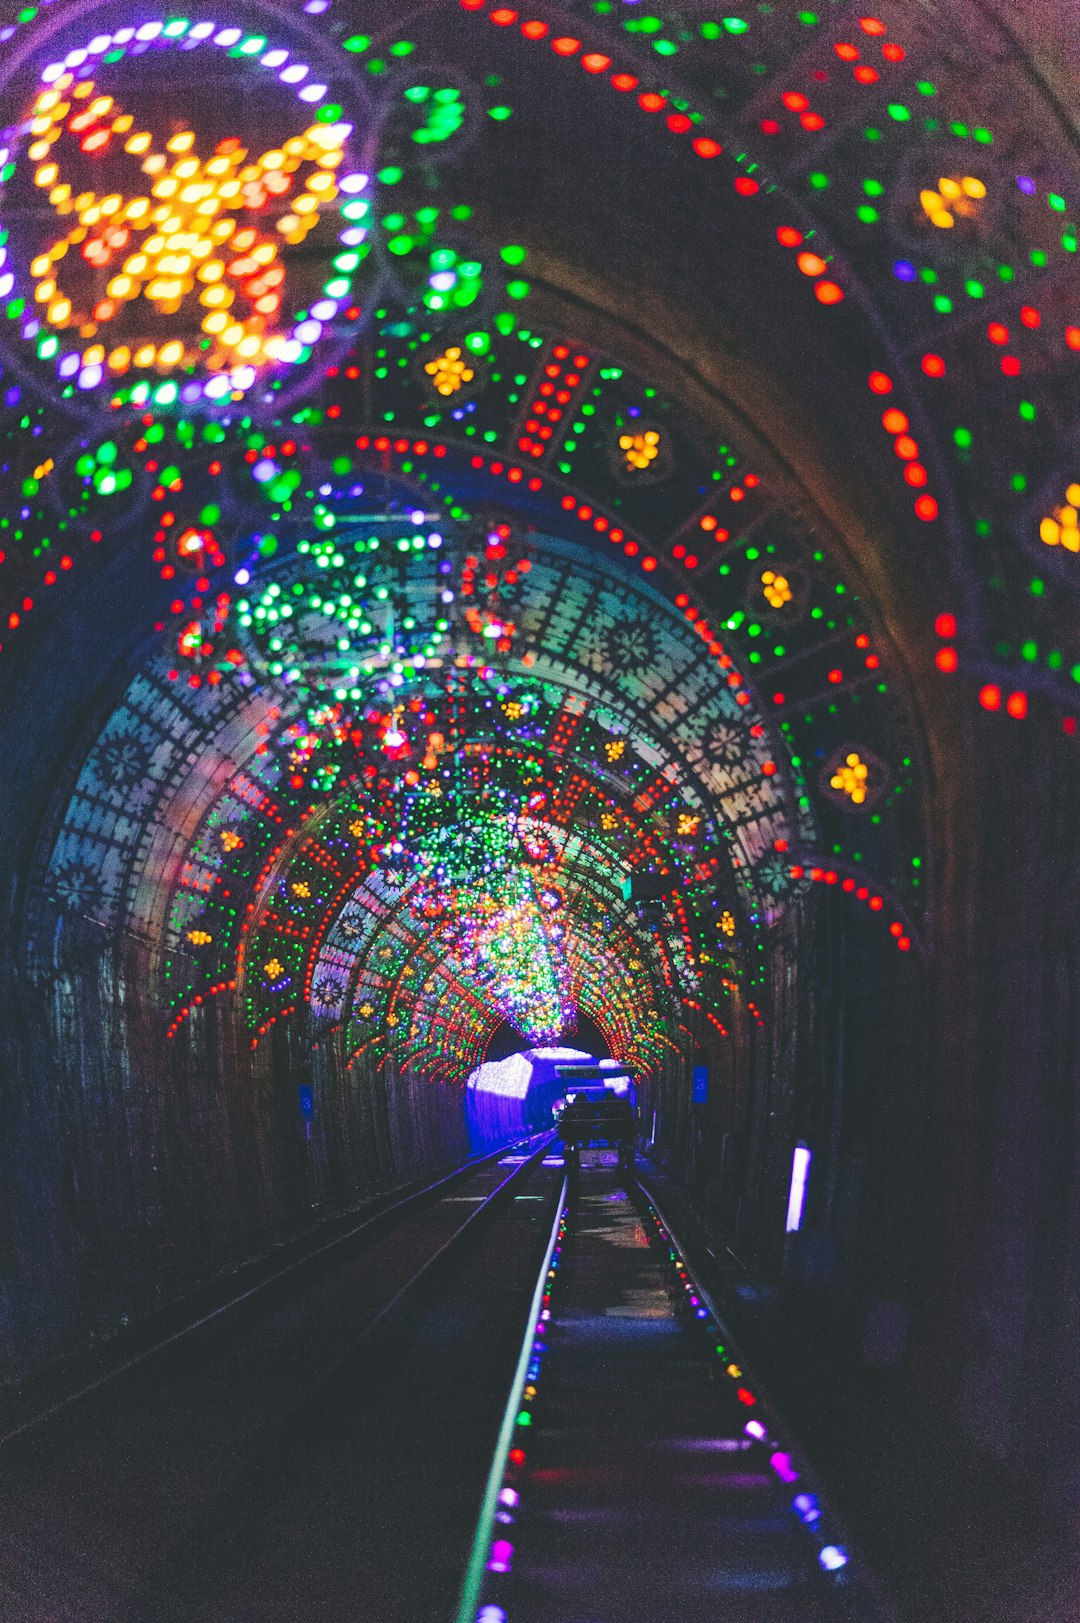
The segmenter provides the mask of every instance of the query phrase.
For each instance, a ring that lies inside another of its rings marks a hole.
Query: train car
[[[588,1164],[604,1164],[603,1150],[624,1170],[634,1166],[637,1132],[636,1112],[628,1097],[601,1086],[572,1092],[558,1118],[558,1129],[567,1166],[571,1171]]]
[[[614,1059],[597,1057],[575,1048],[556,1046],[535,1048],[480,1065],[466,1080],[466,1108],[470,1147],[477,1154],[513,1139],[554,1127],[570,1093],[586,1088],[599,1089],[602,1095],[626,1099],[633,1109],[636,1092],[631,1074]]]

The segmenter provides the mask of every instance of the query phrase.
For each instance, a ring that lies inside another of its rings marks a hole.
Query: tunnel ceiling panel
[[[1,657],[23,682],[73,688],[31,913],[84,919],[155,945],[163,1025],[176,1041],[214,998],[236,1003],[253,1044],[286,1019],[352,1056],[374,1043],[460,1081],[504,1018],[531,1040],[553,1040],[578,1007],[597,1021],[620,1059],[673,1039],[689,1008],[721,1029],[733,987],[757,985],[757,953],[809,884],[836,885],[905,951],[922,949],[926,919],[927,728],[949,704],[1058,717],[1065,749],[1075,728],[1076,388],[1076,157],[1067,128],[1011,38],[982,7],[757,7],[716,18],[703,7],[445,5],[400,14],[388,29],[371,7],[313,4],[171,18],[112,4],[29,7],[0,32],[4,488],[19,493],[0,518]],[[69,647],[72,623],[86,628],[78,667]]]

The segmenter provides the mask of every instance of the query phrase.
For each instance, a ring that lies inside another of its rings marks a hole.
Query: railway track
[[[600,1170],[573,1178],[557,1215],[540,1273],[454,1623],[674,1623],[717,1617],[735,1623],[887,1623],[892,1609],[866,1565],[856,1557],[811,1468],[739,1354],[716,1303],[700,1283],[663,1213],[632,1176]]]
[[[329,1436],[358,1392],[383,1415],[401,1409],[402,1395],[394,1349],[409,1333],[415,1306],[455,1293],[457,1273],[478,1255],[504,1249],[489,1232],[513,1216],[514,1247],[527,1262],[520,1286],[526,1303],[532,1277],[527,1242],[562,1170],[542,1167],[551,1138],[549,1134],[475,1164],[386,1208],[322,1248],[17,1427],[0,1450],[0,1614],[8,1623],[147,1623],[174,1616],[242,1617],[242,1611],[215,1610],[214,1583],[229,1587],[223,1552],[261,1494],[289,1488],[308,1438]],[[379,1565],[379,1516],[371,1521],[371,1558]],[[490,1378],[504,1378],[495,1358]]]

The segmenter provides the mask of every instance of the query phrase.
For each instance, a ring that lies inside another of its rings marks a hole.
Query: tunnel
[[[1076,16],[1047,0],[881,0],[880,5],[543,0],[520,11],[485,0],[194,0],[182,17],[128,0],[47,0],[0,17],[0,1214],[0,1616],[14,1623],[433,1618],[475,1623],[730,1617],[1020,1623],[1080,1616],[1080,959],[1080,686],[1080,169]],[[585,1471],[543,1413],[577,1413],[587,1321],[636,1396],[620,1427],[678,1428],[660,1280],[683,1336],[711,1335],[735,1396],[730,1449],[769,1452],[773,1480],[821,1482],[792,1519],[815,1545],[808,1585],[714,1529],[693,1538],[677,1579],[643,1537],[637,1590],[631,1512],[581,1510],[611,1539],[588,1611],[573,1586],[588,1568],[526,1514]],[[328,1437],[358,1390],[384,1394],[378,1428],[438,1385],[454,1418],[435,1450],[425,1528],[399,1561],[403,1446],[364,1430],[356,1488],[270,1439],[325,1357],[325,1398],[304,1434]],[[192,1420],[205,1377],[264,1405],[241,1440],[282,1502],[219,1549],[216,1505],[249,1499]],[[623,1078],[631,1149],[567,1154],[566,1097],[609,1103]],[[554,1450],[534,1483],[498,1429],[522,1334],[537,1448]],[[355,1490],[373,1541],[356,1573],[344,1507]],[[399,1324],[406,1255],[431,1300]],[[443,1258],[452,1213],[470,1229],[458,1277]]]

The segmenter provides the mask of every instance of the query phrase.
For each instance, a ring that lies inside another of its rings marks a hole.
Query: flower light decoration
[[[625,460],[627,472],[648,470],[660,455],[660,435],[656,429],[647,429],[634,432],[627,432],[620,435],[618,443]]]
[[[874,810],[882,801],[890,787],[891,775],[885,763],[863,743],[850,741],[840,745],[828,755],[818,773],[818,786],[824,798],[837,808],[847,813],[866,814]]]
[[[1049,547],[1059,548],[1074,555],[1080,554],[1080,481],[1074,481],[1067,486],[1063,503],[1041,518],[1039,526],[1039,535],[1042,542]]]
[[[780,610],[794,599],[791,584],[785,575],[768,568],[761,575],[762,594],[770,607],[775,610]]]
[[[920,204],[927,220],[936,228],[946,230],[954,228],[958,218],[971,219],[977,217],[980,205],[987,195],[986,184],[976,177],[965,175],[960,177],[946,176],[939,178],[936,189],[924,187],[920,192]]]
[[[0,208],[9,231],[0,271],[0,293],[23,341],[65,394],[103,390],[137,404],[237,400],[270,371],[278,381],[335,337],[335,323],[352,298],[353,274],[367,251],[368,178],[348,161],[354,127],[306,62],[239,27],[175,19],[102,33],[41,69],[37,90],[23,123],[0,138],[0,171],[6,179]],[[161,134],[188,73],[162,83],[161,54],[209,47],[262,76],[268,124],[281,138],[256,155],[236,134],[217,139],[188,128]],[[154,117],[126,108],[118,94],[154,66],[131,105],[145,106],[153,89]],[[311,285],[323,259],[334,261],[323,286]],[[305,245],[303,264],[290,252]]]
[[[848,753],[843,762],[838,764],[830,779],[830,787],[848,797],[853,805],[862,807],[867,797],[868,766],[855,751]]]
[[[473,381],[476,373],[459,345],[453,345],[424,364],[424,371],[431,380],[431,386],[437,393],[445,398],[455,395],[466,385]]]

